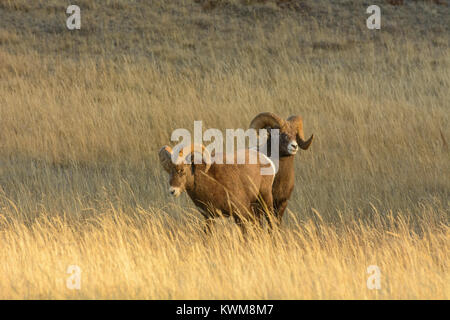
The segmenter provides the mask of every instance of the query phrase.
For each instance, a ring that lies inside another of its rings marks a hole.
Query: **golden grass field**
[[[0,299],[449,299],[450,125],[450,10],[447,2],[413,1],[394,7],[386,1],[377,1],[382,9],[382,30],[373,31],[366,29],[366,3],[350,0],[332,1],[161,1],[76,1],[81,8],[82,30],[71,32],[65,28],[67,1],[0,0]],[[305,136],[314,133],[315,139],[310,149],[296,156],[296,186],[280,231],[271,235],[262,230],[253,230],[244,240],[235,225],[227,220],[221,221],[211,236],[202,234],[203,222],[186,194],[175,200],[168,195],[168,177],[158,162],[157,152],[162,145],[169,144],[172,130],[179,128],[193,129],[193,120],[202,120],[205,128],[246,128],[257,113],[270,110],[285,118],[295,113],[304,116]],[[78,265],[82,271],[81,290],[71,290],[66,287],[68,265]],[[381,272],[381,290],[369,290],[366,284],[369,265],[377,265]]]

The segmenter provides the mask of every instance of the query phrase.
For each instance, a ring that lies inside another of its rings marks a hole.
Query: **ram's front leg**
[[[270,185],[270,188],[262,189],[260,190],[259,208],[261,215],[266,218],[269,228],[270,233],[273,229],[274,212],[273,201],[272,191]]]
[[[214,216],[209,212],[203,209],[200,209],[199,207],[199,211],[201,214],[205,219],[205,224],[203,228],[204,233],[206,234],[210,234],[214,225]]]
[[[277,225],[280,226],[281,224],[283,215],[287,207],[288,202],[289,201],[285,200],[275,204],[274,209],[276,220]]]
[[[246,223],[242,218],[237,215],[234,215],[233,217],[235,221],[235,222],[239,227],[241,232],[244,239],[246,239],[247,234],[247,230]]]
[[[267,220],[267,215],[266,211],[262,208],[261,204],[257,204],[256,206],[255,204],[255,216],[257,220],[259,227],[262,230],[264,230],[265,226],[265,221],[267,221],[271,230],[272,227],[270,221]]]

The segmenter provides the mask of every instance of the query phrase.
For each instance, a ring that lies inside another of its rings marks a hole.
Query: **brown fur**
[[[261,175],[261,169],[270,165],[262,163],[258,158],[258,164],[220,164],[212,163],[205,173],[206,166],[204,163],[200,164],[167,164],[166,160],[171,151],[170,147],[163,147],[160,151],[160,159],[165,169],[170,175],[170,187],[177,187],[186,192],[205,218],[207,223],[207,230],[209,230],[212,219],[218,216],[233,217],[236,222],[245,231],[243,222],[248,221],[252,222],[261,221],[262,215],[266,216],[273,211],[272,192],[272,186],[274,175]],[[257,205],[262,201],[267,206],[266,210],[262,210],[261,205]],[[250,150],[242,150],[245,154],[247,160]]]
[[[279,143],[279,168],[276,174],[272,188],[274,212],[278,224],[281,224],[283,214],[286,209],[288,201],[293,191],[295,182],[294,161],[294,155],[289,153],[288,146],[291,141],[296,141],[299,147],[304,150],[308,149],[313,139],[313,134],[306,142],[304,138],[303,127],[303,122],[301,116],[292,116],[285,120],[274,114],[266,112],[260,114],[253,119],[250,125],[251,128],[259,129],[264,128],[268,129],[270,135],[270,129],[279,129],[280,138]],[[269,136],[267,149],[270,153],[270,138]]]

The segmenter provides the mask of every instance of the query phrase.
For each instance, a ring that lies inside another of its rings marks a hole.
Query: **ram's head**
[[[205,173],[207,173],[211,165],[211,157],[207,149],[202,145],[193,144],[184,147],[178,152],[174,152],[171,147],[167,146],[162,147],[159,152],[159,158],[163,168],[170,174],[169,184],[170,186],[169,191],[171,195],[177,197],[194,183],[194,174],[195,170],[201,170]],[[202,162],[198,164],[195,164],[193,155],[198,152],[201,156]]]
[[[273,129],[279,129],[279,150],[280,156],[286,156],[295,155],[299,148],[305,150],[309,148],[313,139],[313,135],[306,141],[304,137],[303,126],[303,122],[301,116],[290,116],[286,121],[273,113],[265,112],[256,116],[252,121],[249,128],[258,129],[267,129],[270,137],[270,131]]]

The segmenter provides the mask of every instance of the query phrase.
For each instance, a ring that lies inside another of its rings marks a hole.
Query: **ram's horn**
[[[298,143],[301,149],[306,150],[309,148],[312,142],[314,135],[312,134],[310,138],[306,141],[301,140],[300,139]]]
[[[210,169],[211,165],[211,156],[209,152],[203,144],[193,144],[186,146],[181,150],[180,154],[180,158],[181,160],[185,160],[192,154],[197,152],[201,154],[204,162],[206,163],[205,174]]]
[[[304,150],[307,150],[310,146],[312,142],[313,138],[313,134],[308,140],[305,141],[303,129],[303,121],[301,116],[291,116],[286,120],[289,122],[294,123],[294,124],[297,129],[297,142],[300,148]]]
[[[285,123],[285,121],[275,114],[270,112],[259,113],[250,123],[250,128],[257,129],[261,129],[269,127],[272,128],[279,129],[283,127]]]

